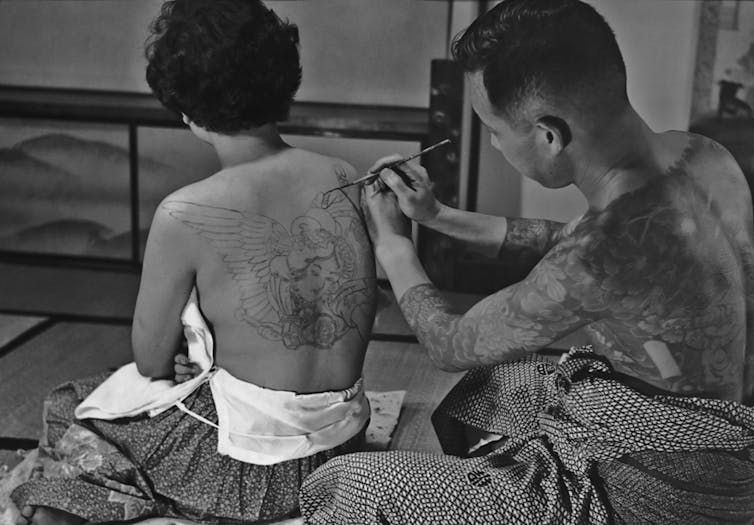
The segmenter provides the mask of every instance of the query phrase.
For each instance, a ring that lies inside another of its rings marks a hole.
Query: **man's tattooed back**
[[[660,135],[663,146],[652,174],[642,173],[642,183],[613,198],[603,209],[590,209],[583,217],[567,225],[526,219],[511,221],[499,256],[536,262],[526,278],[483,300],[464,315],[457,315],[432,285],[425,284],[409,289],[401,299],[401,309],[432,357],[444,369],[460,370],[507,361],[541,348],[578,329],[585,328],[597,352],[603,354],[636,387],[690,395],[754,402],[754,221],[748,186],[740,169],[728,152],[708,138],[682,133],[667,133]]]

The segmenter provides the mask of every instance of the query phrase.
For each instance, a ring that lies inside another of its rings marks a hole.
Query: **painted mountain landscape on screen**
[[[129,155],[125,148],[102,141],[86,139],[63,133],[49,133],[21,141],[9,148],[0,148],[0,250],[125,258],[131,255],[131,226],[129,168]],[[173,166],[149,158],[139,158],[140,209],[139,222],[143,234],[148,229],[154,209],[164,196],[188,182]]]

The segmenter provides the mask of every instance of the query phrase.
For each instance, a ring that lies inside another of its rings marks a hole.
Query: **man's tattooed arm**
[[[559,249],[547,256],[524,281],[509,287],[481,301],[465,314],[456,313],[433,285],[425,283],[412,287],[401,297],[400,306],[408,322],[436,365],[444,370],[463,370],[479,366],[498,363],[517,358],[529,352],[535,351],[594,320],[594,315],[584,310],[580,298],[579,281],[583,281],[586,273],[578,258],[573,256],[573,250]]]
[[[466,363],[460,363],[457,354],[466,355],[472,352],[476,341],[477,333],[476,327],[469,323],[463,323],[463,316],[453,313],[451,305],[440,293],[438,289],[428,282],[411,287],[403,296],[400,301],[400,307],[408,323],[428,352],[429,357],[438,368],[451,371],[467,369]]]

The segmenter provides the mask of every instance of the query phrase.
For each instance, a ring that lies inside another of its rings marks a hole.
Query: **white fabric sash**
[[[196,418],[218,428],[218,453],[249,463],[267,465],[304,457],[338,446],[355,436],[365,426],[370,414],[369,404],[360,380],[352,387],[344,391],[307,394],[266,389],[237,379],[225,370],[213,367],[213,339],[199,308],[193,291],[181,316],[189,348],[189,358],[203,369],[193,380],[177,384],[170,380],[155,380],[142,376],[133,362],[123,366],[91,393],[76,409],[75,414],[78,419],[92,418],[109,420],[147,413],[152,417],[174,406]],[[184,406],[182,401],[206,381],[209,381],[218,417],[217,425],[196,414]]]

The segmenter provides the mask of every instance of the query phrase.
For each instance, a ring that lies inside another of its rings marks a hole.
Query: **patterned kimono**
[[[402,451],[341,456],[329,462],[308,477],[301,490],[301,508],[307,524],[533,524],[709,524],[754,522],[754,409],[728,401],[658,395],[646,396],[622,384],[607,361],[595,355],[589,347],[574,348],[560,365],[533,358],[470,371],[448,395],[432,418],[446,456]],[[466,430],[470,427],[505,437],[480,449],[470,458]]]
[[[75,420],[74,409],[108,376],[102,375],[65,384],[53,391],[45,402],[43,439],[40,443],[36,469],[31,480],[18,487],[11,495],[19,509],[25,505],[46,506],[67,511],[95,523],[161,516],[191,519],[204,523],[244,523],[285,517],[297,513],[299,488],[307,475],[334,456],[363,449],[364,431],[338,447],[302,458],[269,465],[255,465],[218,454],[217,429],[175,407],[151,418],[146,415],[109,421],[95,419]],[[218,421],[209,383],[205,383],[182,402],[189,410],[213,423]]]

